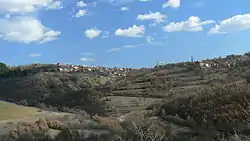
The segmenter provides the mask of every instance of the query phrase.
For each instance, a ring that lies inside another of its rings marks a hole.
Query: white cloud
[[[121,36],[134,37],[142,37],[142,36],[145,32],[145,27],[143,25],[137,26],[138,25],[134,25],[126,29],[122,29],[120,28],[115,31],[115,35],[117,36]]]
[[[241,31],[247,29],[249,29],[250,27],[250,14],[244,14],[242,15],[237,15],[230,18],[226,19],[222,21],[218,24],[217,24],[212,28],[210,29],[209,34],[225,34],[231,32]]]
[[[137,15],[137,20],[153,20],[158,23],[161,22],[163,22],[167,17],[167,15],[163,14],[159,13],[161,12],[156,12],[154,13],[150,11],[148,14],[141,14]]]
[[[115,52],[120,51],[120,48],[113,48],[106,51],[107,52]]]
[[[121,10],[122,11],[126,11],[130,9],[127,7],[121,7],[120,11]]]
[[[146,40],[149,44],[150,43],[154,41],[156,39],[152,38],[154,37],[148,36],[147,35]]]
[[[49,28],[44,26],[39,20],[33,17],[28,17],[20,16],[22,17],[17,17],[6,19],[0,19],[0,39],[9,41],[13,41],[27,43],[38,42],[42,43],[50,41],[55,40],[60,36],[61,32],[59,31],[55,31]]]
[[[34,12],[38,10],[40,8],[49,6],[53,1],[51,0],[0,0],[0,12],[17,13],[21,13]]]
[[[135,45],[126,45],[122,47],[126,48],[135,48],[137,46]]]
[[[95,58],[83,57],[79,59],[84,62],[93,62],[97,60]]]
[[[56,31],[51,30],[47,32],[43,35],[45,36],[43,40],[40,41],[40,43],[50,42],[51,41],[56,40],[61,33],[62,32]]]
[[[41,57],[41,54],[37,53],[31,53],[27,56],[32,57]]]
[[[93,28],[91,29],[87,29],[85,32],[85,34],[87,37],[92,39],[93,38],[100,36],[100,35],[102,31],[98,29]]]
[[[111,4],[118,5],[122,5],[134,2],[134,0],[98,0],[102,2],[107,2]]]
[[[191,16],[187,21],[177,22],[173,22],[163,27],[165,31],[170,32],[185,31],[196,32],[201,31],[203,30],[203,26],[209,24],[215,23],[216,22],[212,20],[202,21],[201,22],[200,18],[195,16]]]
[[[86,15],[87,13],[87,11],[85,10],[79,10],[75,16],[77,17],[75,18],[78,18]]]
[[[180,7],[180,0],[169,0],[168,2],[164,3],[162,7],[165,8],[167,7],[178,8]]]
[[[154,45],[161,45],[164,43],[161,41],[156,41],[156,39],[151,36],[147,36],[146,38],[146,42],[149,44]]]
[[[32,13],[36,12],[40,9],[42,8],[53,9],[61,9],[62,7],[61,2],[58,0],[55,1],[51,0],[0,0],[0,13],[1,13],[5,14],[5,18],[0,19],[0,39],[10,41],[20,42],[25,43],[29,43],[36,42],[43,43],[55,40],[60,36],[61,32],[59,31],[55,31],[49,28],[44,26],[39,19],[35,18],[36,17],[27,16],[28,13]]]
[[[83,1],[79,1],[78,3],[77,1],[77,7],[86,7],[87,5],[88,4]]]
[[[62,9],[63,7],[60,1],[54,1],[54,2],[50,4],[47,8],[48,9]]]

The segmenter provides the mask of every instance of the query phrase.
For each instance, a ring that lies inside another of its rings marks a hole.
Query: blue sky
[[[155,65],[158,60],[167,63],[171,62],[189,61],[192,55],[196,61],[197,60],[222,56],[230,54],[241,54],[250,51],[250,17],[249,0],[218,0],[112,0],[40,0],[0,0],[0,62],[4,62],[11,65],[17,65],[33,63],[54,63],[58,62],[65,63],[112,67],[116,66],[121,67],[151,67]]]

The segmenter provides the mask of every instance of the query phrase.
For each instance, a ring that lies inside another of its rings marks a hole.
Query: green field
[[[16,119],[21,118],[27,117],[35,115],[39,113],[39,109],[31,107],[27,107],[18,105],[11,103],[0,101],[0,120]]]

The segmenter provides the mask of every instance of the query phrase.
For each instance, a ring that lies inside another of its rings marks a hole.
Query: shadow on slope
[[[87,105],[92,105],[89,107],[93,108],[93,105],[99,106],[101,105],[96,104],[100,96],[95,90],[91,90],[92,87],[105,83],[109,78],[99,76],[86,74],[82,73],[55,73],[51,72],[49,73],[40,73],[33,76],[19,77],[8,79],[0,79],[0,98],[3,100],[27,106],[32,106],[54,111],[61,110],[65,112],[73,112],[77,109],[91,111],[90,109],[85,109]],[[81,105],[81,102],[85,103],[85,106]],[[98,98],[92,99],[92,96]],[[74,101],[75,98],[78,101]]]

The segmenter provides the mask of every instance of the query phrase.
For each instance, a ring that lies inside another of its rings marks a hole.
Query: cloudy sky
[[[239,54],[250,51],[250,17],[249,0],[141,0],[86,0],[82,1],[78,0],[0,0],[0,61],[12,65],[26,64],[38,62],[43,63],[54,63],[59,62],[76,64],[126,67],[150,67],[156,64],[157,61],[170,62],[188,61],[192,55],[197,60],[222,56],[234,53]]]

